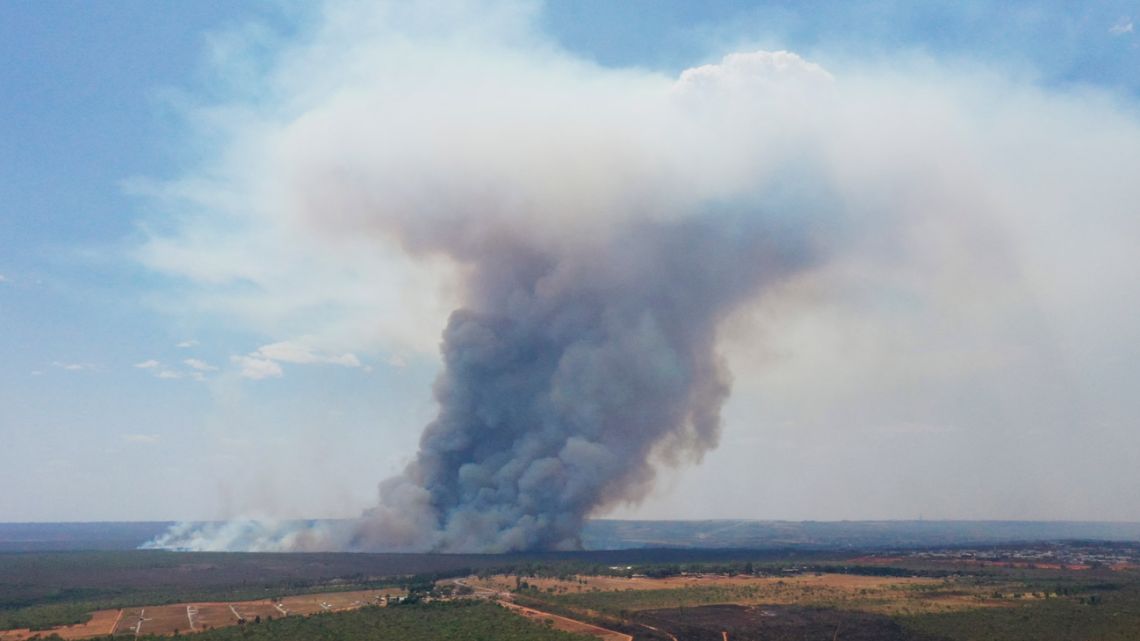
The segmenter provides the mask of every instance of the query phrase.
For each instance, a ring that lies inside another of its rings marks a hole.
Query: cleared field
[[[392,588],[388,589],[292,596],[281,599],[280,606],[290,615],[297,614],[306,615],[324,611],[339,611],[358,608],[367,605],[384,605],[388,597],[403,596],[405,592],[399,589]]]
[[[847,574],[807,574],[784,577],[728,576],[708,574],[661,578],[598,576],[582,576],[567,580],[540,577],[523,579],[531,586],[545,592],[566,593],[604,591],[653,590],[705,587],[732,587],[766,585],[785,585],[818,586],[844,590],[875,589],[891,586],[932,585],[942,583],[943,579],[925,578],[866,576]],[[515,577],[499,575],[482,579],[473,576],[465,581],[472,586],[502,591],[513,589],[517,586]]]
[[[142,635],[172,635],[176,633],[198,632],[261,620],[266,621],[287,616],[305,616],[317,613],[350,610],[369,605],[385,605],[389,596],[403,596],[403,590],[392,588],[388,589],[312,594],[286,597],[276,600],[186,603],[97,611],[87,623],[34,632],[24,629],[0,631],[0,641],[24,641],[33,637],[56,634],[65,639],[81,639],[109,635],[131,638]]]
[[[890,577],[841,574],[804,574],[782,577],[691,575],[657,579],[602,576],[585,576],[564,580],[552,578],[520,578],[545,598],[560,604],[585,611],[615,614],[623,610],[631,611],[697,605],[734,604],[810,605],[883,614],[934,613],[976,608],[1009,606],[1036,598],[1030,595],[996,597],[995,585],[980,586],[948,578]],[[516,587],[516,577],[496,576],[484,579],[467,579],[472,587],[501,591]]]

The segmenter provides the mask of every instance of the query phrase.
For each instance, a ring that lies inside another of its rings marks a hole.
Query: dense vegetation
[[[44,630],[63,625],[68,625],[82,623],[90,619],[90,612],[96,608],[85,602],[61,603],[60,604],[28,606],[14,609],[0,610],[0,630],[20,628],[25,628],[33,630]]]

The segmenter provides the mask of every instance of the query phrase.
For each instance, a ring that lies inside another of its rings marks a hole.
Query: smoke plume
[[[414,344],[423,288],[400,288],[433,269],[443,269],[453,292],[440,346],[443,368],[433,390],[439,413],[423,430],[417,453],[403,472],[381,483],[379,503],[352,523],[304,525],[243,522],[177,528],[151,545],[197,549],[294,549],[493,551],[575,548],[585,518],[646,496],[660,467],[695,462],[717,444],[732,380],[717,341],[727,319],[743,308],[764,308],[807,281],[800,292],[874,291],[856,305],[896,319],[914,309],[934,309],[943,319],[970,313],[965,299],[991,314],[1020,303],[999,288],[1008,283],[1003,228],[1070,216],[1076,188],[1038,197],[1042,158],[1059,159],[1051,174],[1080,176],[1090,189],[1122,182],[1054,151],[1058,131],[1119,150],[1123,168],[1134,155],[1135,125],[1107,107],[1087,117],[1081,103],[991,77],[929,68],[854,72],[847,80],[789,52],[745,52],[674,75],[603,67],[575,58],[538,37],[525,10],[452,7],[441,16],[414,5],[391,5],[368,17],[329,9],[320,32],[282,57],[243,103],[207,111],[230,143],[202,179],[172,186],[179,198],[216,214],[172,236],[152,236],[141,254],[150,267],[206,283],[251,282],[302,312],[349,300],[337,313],[363,315],[386,337]],[[327,341],[384,342],[351,322],[306,328]],[[993,300],[970,299],[980,283],[998,283]],[[978,353],[994,354],[986,332],[979,330]],[[349,292],[329,293],[349,281],[362,286]],[[251,314],[243,289],[235,308]],[[230,227],[253,230],[237,243]],[[251,268],[250,253],[269,257]]]
[[[610,503],[640,499],[653,481],[653,454],[666,461],[695,460],[718,442],[720,409],[730,389],[730,378],[715,348],[717,325],[735,306],[809,263],[811,250],[754,211],[664,223],[628,223],[624,229],[594,243],[578,242],[549,251],[507,242],[479,255],[471,267],[466,305],[452,314],[443,335],[444,372],[434,386],[440,414],[423,432],[418,456],[403,474],[381,485],[381,506],[368,514],[353,546],[499,551],[542,548],[573,549],[585,517]]]
[[[530,123],[555,138],[536,145],[525,137],[526,118],[546,120],[551,114],[519,112],[524,121],[494,132],[503,146],[534,145],[505,169],[525,175],[470,178],[466,171],[440,176],[431,168],[411,172],[413,203],[344,203],[343,194],[361,191],[361,184],[338,184],[344,177],[324,176],[319,188],[340,204],[335,227],[396,238],[413,255],[443,254],[461,267],[462,305],[451,313],[442,337],[443,371],[433,389],[440,413],[424,430],[418,453],[404,473],[381,483],[380,502],[355,525],[334,533],[252,523],[215,527],[207,537],[192,527],[159,542],[165,547],[231,547],[207,542],[235,538],[244,549],[328,547],[370,550],[498,551],[576,548],[584,519],[604,506],[639,500],[651,487],[656,464],[696,461],[718,442],[721,406],[730,392],[731,378],[716,348],[718,326],[733,310],[813,263],[817,249],[806,225],[782,212],[771,183],[744,180],[745,191],[714,187],[708,195],[679,182],[703,175],[673,149],[631,139],[602,112],[574,125],[595,129],[585,148],[567,148],[563,122]],[[737,91],[719,85],[711,66],[659,87],[648,115],[708,127],[723,105],[700,84],[717,84],[730,108]],[[733,58],[744,66],[750,96],[783,74],[792,86],[803,72],[817,82],[828,82],[825,72],[789,53],[759,53]],[[534,194],[534,163],[554,185]],[[618,155],[628,175],[611,175]],[[308,181],[328,168],[305,169]],[[436,126],[461,128],[452,117]],[[502,152],[488,147],[488,161]],[[351,145],[333,152],[353,154]]]
[[[656,465],[696,461],[719,441],[721,408],[732,382],[716,347],[718,327],[733,310],[814,263],[818,248],[807,224],[780,204],[781,194],[800,180],[792,170],[776,179],[755,174],[767,154],[737,137],[775,131],[762,112],[791,109],[831,81],[828,73],[792,54],[762,52],[728,58],[725,65],[689,70],[677,81],[649,75],[618,91],[624,72],[591,71],[577,82],[551,81],[546,64],[561,76],[582,74],[581,65],[556,58],[530,63],[520,74],[540,85],[530,88],[465,67],[433,69],[434,80],[467,89],[463,108],[426,117],[420,112],[438,96],[399,95],[381,85],[370,95],[338,99],[287,124],[283,146],[305,147],[305,153],[285,158],[301,224],[325,234],[395,240],[411,257],[443,256],[457,266],[461,295],[442,332],[443,370],[433,389],[439,415],[424,429],[417,455],[402,474],[381,483],[379,505],[343,531],[298,535],[296,525],[232,524],[171,532],[157,546],[198,548],[297,549],[312,546],[372,550],[497,551],[576,548],[583,521],[602,507],[640,500],[651,487]],[[348,138],[342,122],[365,123],[364,110],[388,113],[382,152]],[[518,63],[519,52],[498,50],[487,55],[502,64]],[[644,126],[629,128],[631,111],[646,121]],[[760,122],[742,130],[731,122]]]

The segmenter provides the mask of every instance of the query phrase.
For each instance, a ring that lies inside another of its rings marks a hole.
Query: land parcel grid
[[[0,641],[22,641],[39,636],[57,635],[64,639],[84,639],[112,635],[123,639],[151,635],[169,635],[203,631],[237,625],[254,623],[292,616],[307,616],[324,612],[340,612],[357,609],[368,605],[383,606],[392,598],[407,595],[404,590],[396,588],[310,594],[249,601],[225,602],[201,602],[155,605],[95,611],[86,623],[34,631],[26,629],[0,630]]]
[[[337,612],[355,609],[368,605],[385,605],[389,597],[404,595],[404,590],[393,589],[310,594],[252,601],[188,603],[126,609],[115,631],[116,636],[143,634],[163,635],[188,632],[197,632],[234,625],[267,621],[288,616],[306,616],[323,612]]]

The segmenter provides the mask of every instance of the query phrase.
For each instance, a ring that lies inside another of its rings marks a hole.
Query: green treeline
[[[32,630],[44,630],[63,625],[69,625],[83,623],[90,619],[93,608],[89,604],[82,602],[43,605],[29,606],[0,611],[0,630],[24,628]]]

